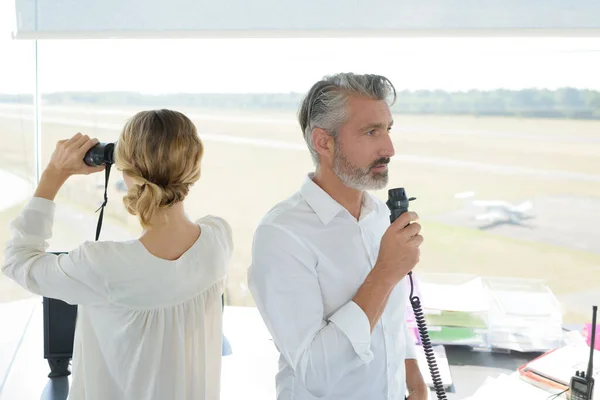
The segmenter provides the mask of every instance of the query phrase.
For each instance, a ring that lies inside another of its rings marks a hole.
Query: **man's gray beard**
[[[359,191],[373,190],[377,190],[385,188],[388,182],[388,170],[382,173],[378,173],[372,176],[370,174],[370,168],[362,169],[354,166],[350,164],[345,156],[340,150],[339,144],[337,144],[334,151],[333,171],[344,185]]]

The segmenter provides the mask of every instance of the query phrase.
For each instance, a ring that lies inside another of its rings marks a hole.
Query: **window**
[[[313,166],[294,115],[301,97],[322,75],[343,71],[378,73],[388,76],[398,89],[393,136],[397,155],[390,169],[390,187],[402,186],[417,199],[412,206],[421,216],[426,240],[418,272],[468,273],[483,276],[499,276],[541,279],[555,294],[563,305],[565,323],[579,323],[589,319],[589,304],[600,296],[600,253],[598,231],[600,208],[600,85],[597,74],[600,63],[600,42],[596,39],[369,39],[119,40],[44,41],[40,43],[40,79],[43,95],[43,166],[57,141],[80,130],[103,141],[115,141],[126,119],[139,110],[167,106],[185,112],[195,122],[206,147],[201,178],[185,204],[193,219],[208,213],[226,217],[233,226],[236,249],[226,295],[229,305],[253,306],[246,284],[246,271],[250,262],[252,235],[261,217],[275,204],[295,192]],[[76,246],[83,238],[94,239],[96,211],[102,199],[103,175],[73,178],[61,193],[58,232],[53,245],[58,250]],[[107,221],[101,239],[133,237],[139,233],[137,221],[122,209],[118,171],[111,176]],[[385,200],[387,190],[376,193]],[[502,207],[504,201],[515,207]]]
[[[127,118],[143,108],[172,107],[185,112],[195,121],[206,147],[201,179],[185,203],[192,218],[211,213],[228,218],[234,229],[236,248],[227,294],[228,304],[253,306],[246,284],[253,230],[269,207],[293,193],[313,166],[294,115],[302,94],[321,76],[339,71],[373,72],[388,75],[398,90],[393,133],[397,156],[392,165],[390,186],[403,186],[418,199],[412,206],[421,215],[426,239],[420,270],[424,272],[456,272],[490,276],[509,276],[542,279],[563,303],[565,322],[587,321],[589,304],[600,292],[598,270],[600,251],[597,246],[599,160],[600,96],[595,72],[600,64],[600,44],[597,39],[521,39],[517,41],[490,39],[367,39],[124,40],[42,41],[39,45],[40,86],[42,93],[42,167],[46,165],[56,142],[80,130],[103,141],[114,141]],[[1,65],[0,123],[5,136],[0,156],[2,180],[12,188],[2,202],[3,239],[8,237],[8,224],[29,196],[35,179],[34,64],[32,44],[3,38],[2,51],[15,61]],[[50,250],[68,250],[83,240],[93,240],[104,181],[104,174],[72,178],[60,192],[56,227]],[[109,202],[101,239],[127,239],[139,234],[137,220],[127,214],[121,204],[122,188],[118,171],[112,171]],[[508,202],[519,207],[510,212],[485,200]],[[26,295],[13,287],[2,291],[4,299]],[[376,193],[384,199],[385,190]]]
[[[1,257],[4,246],[10,235],[9,224],[32,194],[35,180],[35,134],[33,93],[35,88],[34,47],[31,42],[20,42],[12,41],[8,30],[0,29],[0,52],[4,61],[0,64],[0,183],[2,187],[0,199],[0,241],[2,245],[0,252]],[[32,295],[18,286],[2,274],[0,274],[0,302],[4,302],[28,297]],[[7,18],[10,14],[0,13],[0,27],[6,27]]]

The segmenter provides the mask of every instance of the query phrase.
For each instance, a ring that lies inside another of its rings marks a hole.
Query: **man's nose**
[[[390,158],[394,156],[395,155],[395,151],[393,143],[390,135],[385,135],[385,142],[383,147],[380,152],[382,157]]]

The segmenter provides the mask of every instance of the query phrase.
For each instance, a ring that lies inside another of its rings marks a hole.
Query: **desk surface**
[[[452,346],[446,346],[446,351],[456,392],[448,394],[448,399],[462,399],[472,395],[483,383],[487,377],[496,377],[502,374],[509,374],[515,371],[520,366],[536,358],[541,353],[524,353],[512,352],[507,354],[501,353],[479,352],[473,351],[466,347]]]
[[[70,377],[48,379],[49,366],[43,358],[43,328],[41,299],[36,298],[16,303],[10,311],[6,305],[0,306],[0,320],[18,315],[21,317],[10,320],[18,321],[2,334],[4,339],[6,333],[7,340],[0,341],[0,360],[8,360],[7,366],[0,363],[0,400],[28,399],[63,400],[67,398],[69,387]],[[232,346],[233,354],[223,358],[222,389],[222,400],[255,399],[275,399],[274,378],[276,372],[278,355],[256,310],[238,307],[225,307],[224,332]],[[487,377],[514,372],[517,367],[536,357],[540,353],[497,353],[474,351],[467,347],[453,346],[445,346],[454,385],[454,393],[447,393],[448,399],[452,400],[463,399],[473,394]],[[250,398],[249,393],[255,394]]]
[[[469,349],[460,347],[445,347],[448,357],[455,388],[455,393],[447,393],[448,400],[454,400],[463,399],[472,395],[487,377],[514,372],[517,367],[536,357],[532,355],[524,355],[489,353],[484,353],[474,354]],[[67,396],[69,384],[68,378],[57,378],[55,379],[47,379],[47,383],[41,396],[41,400],[65,400]],[[250,399],[265,399],[261,396],[251,397],[246,396],[243,398]],[[222,400],[233,400],[235,397],[227,397]],[[252,390],[245,392],[248,393],[254,391]],[[273,399],[276,397],[269,397]]]

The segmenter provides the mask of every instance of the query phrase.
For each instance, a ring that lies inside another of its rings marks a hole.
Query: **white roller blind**
[[[278,37],[348,36],[406,36],[441,34],[525,34],[542,35],[561,34],[589,36],[600,36],[600,0],[211,0],[16,0],[16,38],[28,39],[97,37],[102,38],[159,37],[234,37],[255,36]]]

